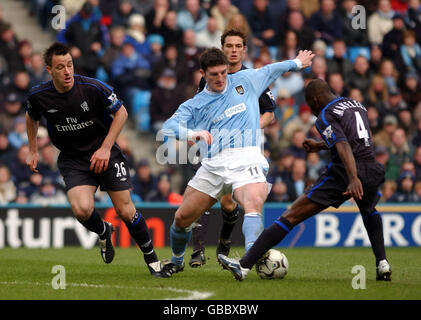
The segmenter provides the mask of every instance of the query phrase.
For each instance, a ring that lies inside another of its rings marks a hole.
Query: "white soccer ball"
[[[256,271],[260,278],[265,279],[280,279],[284,278],[288,271],[288,260],[284,253],[274,249],[270,249],[257,263],[255,267],[256,267]]]

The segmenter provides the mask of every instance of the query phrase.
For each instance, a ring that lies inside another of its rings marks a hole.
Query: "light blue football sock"
[[[172,251],[172,258],[171,260],[173,264],[182,265],[184,261],[184,254],[188,243],[191,237],[192,232],[191,227],[185,228],[180,228],[176,227],[172,223],[170,230],[170,244]]]
[[[253,213],[248,213],[244,215],[244,219],[243,223],[242,230],[245,240],[245,251],[247,252],[251,247],[254,243],[263,230],[263,226],[262,217],[259,213],[255,212],[251,212]]]

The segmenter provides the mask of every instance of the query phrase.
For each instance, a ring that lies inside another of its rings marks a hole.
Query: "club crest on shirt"
[[[244,91],[245,93],[243,86],[241,85],[237,86],[235,88],[238,94],[243,95],[244,95]]]
[[[89,111],[89,107],[86,101],[84,101],[81,105],[82,110],[85,112]]]

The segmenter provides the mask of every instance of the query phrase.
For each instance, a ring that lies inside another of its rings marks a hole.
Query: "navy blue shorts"
[[[92,170],[90,170],[90,156],[77,158],[68,156],[61,152],[57,162],[59,170],[64,179],[66,192],[76,186],[85,185],[100,186],[101,191],[117,191],[128,190],[132,188],[130,180],[129,166],[128,166],[126,158],[119,148],[113,145],[107,170],[97,174]]]
[[[351,197],[341,194],[346,191],[349,182],[345,168],[341,163],[331,163],[312,186],[306,192],[307,198],[317,203],[328,207],[332,206],[337,208]],[[363,186],[363,196],[362,200],[357,200],[356,202],[363,216],[370,214],[375,211],[375,207],[380,198],[379,188],[384,181],[384,176],[385,172],[384,168],[381,164],[374,161],[357,161],[357,172]]]

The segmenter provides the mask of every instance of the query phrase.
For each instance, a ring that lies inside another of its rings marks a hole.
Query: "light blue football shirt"
[[[219,93],[209,91],[207,87],[192,98],[181,104],[173,116],[164,123],[162,132],[166,136],[174,136],[180,140],[186,140],[188,130],[198,131],[203,130],[209,131],[213,137],[212,145],[208,147],[208,157],[216,156],[220,151],[229,148],[237,148],[261,145],[261,139],[260,116],[258,99],[268,86],[284,73],[290,71],[295,71],[298,67],[296,61],[288,60],[267,65],[259,69],[248,69],[227,75],[227,83],[225,89]]]

